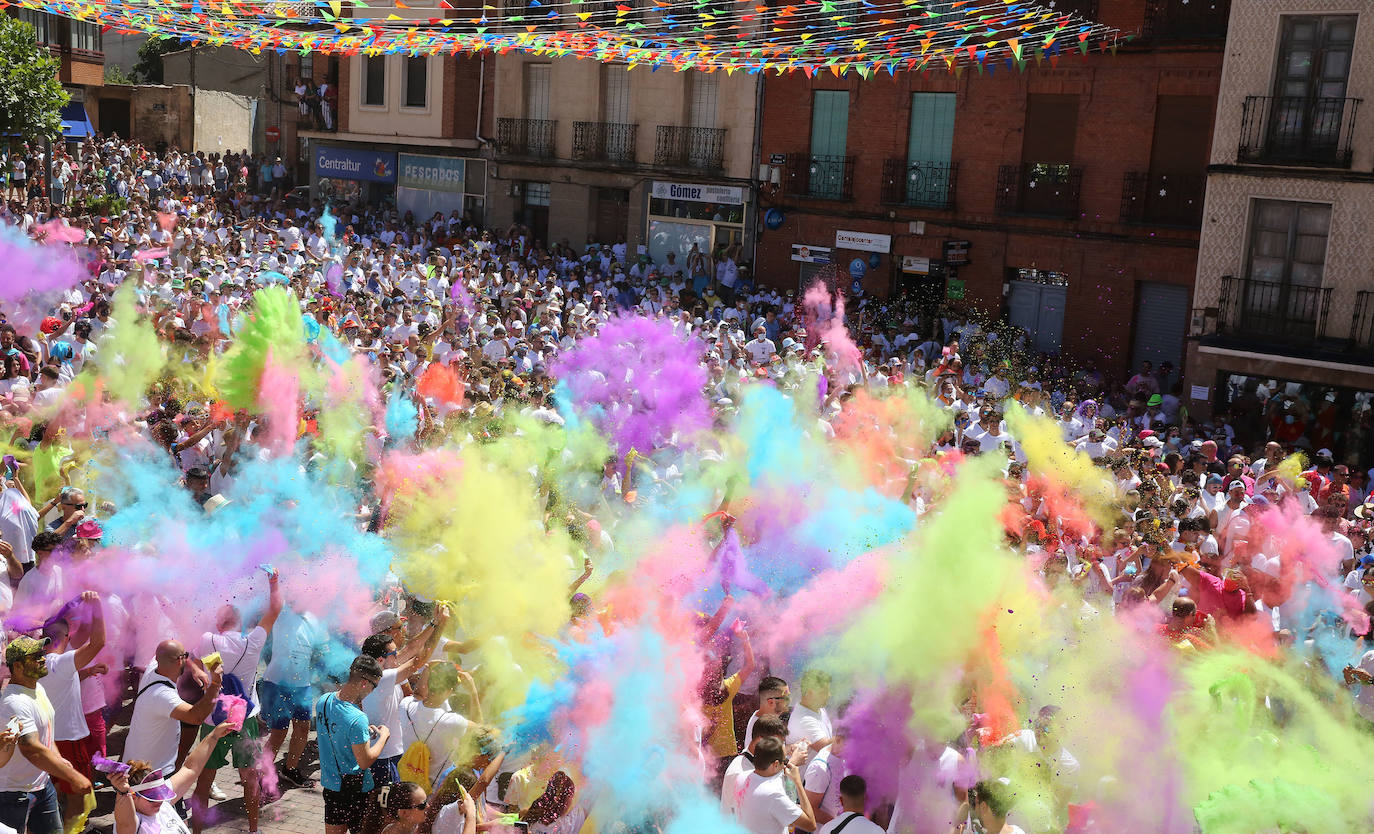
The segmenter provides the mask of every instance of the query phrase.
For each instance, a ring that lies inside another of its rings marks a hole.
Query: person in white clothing
[[[807,764],[819,751],[835,742],[833,725],[826,708],[830,695],[831,678],[827,673],[817,670],[807,670],[800,679],[801,695],[800,703],[793,709],[788,724],[789,734],[787,740],[789,744],[805,742],[808,751]]]
[[[824,824],[840,815],[842,808],[841,785],[846,776],[845,761],[839,756],[840,740],[837,738],[833,743],[815,753],[802,769],[803,775],[803,785],[815,811],[818,824]]]
[[[864,812],[866,801],[866,782],[859,775],[848,775],[839,782],[839,796],[844,810],[819,828],[817,834],[881,834],[882,828],[865,817]]]
[[[469,691],[478,723],[481,719],[480,705],[471,675],[444,661],[436,661],[429,665],[422,685],[423,699],[408,697],[400,701],[400,717],[403,751],[417,741],[425,742],[430,752],[429,785],[436,784],[439,776],[459,759],[459,747],[472,721],[447,707],[447,700],[456,691],[460,677]]]
[[[379,757],[371,767],[374,783],[378,787],[400,781],[396,767],[404,751],[400,707],[405,683],[433,654],[443,628],[450,616],[447,606],[438,606],[434,624],[420,635],[426,639],[410,640],[400,652],[391,628],[368,636],[361,648],[361,654],[373,657],[379,661],[384,671],[378,686],[363,698],[362,707],[371,725],[388,727],[390,736]]]
[[[189,751],[181,768],[164,778],[164,771],[151,769],[145,761],[129,760],[127,770],[116,770],[107,777],[116,794],[114,806],[115,825],[113,834],[190,834],[187,825],[177,812],[173,803],[190,793],[211,753],[221,739],[233,730],[228,723],[218,726]]]
[[[219,667],[225,676],[236,678],[249,703],[241,729],[222,737],[214,749],[200,774],[194,792],[196,809],[207,809],[217,770],[231,762],[239,772],[250,834],[257,834],[261,808],[261,774],[258,769],[258,760],[262,745],[260,716],[261,707],[256,698],[258,670],[268,637],[283,608],[283,601],[278,574],[272,569],[268,574],[269,594],[267,609],[254,627],[244,634],[242,614],[236,607],[225,605],[217,615],[216,632],[203,634],[200,646],[201,657],[219,654]],[[204,739],[217,729],[216,714],[212,712],[200,727],[200,735]],[[204,828],[204,811],[193,815],[192,829],[197,834]]]
[[[989,779],[978,782],[968,792],[966,821],[956,827],[956,832],[984,832],[988,834],[1025,834],[1023,829],[1006,821],[1012,806],[1010,785],[1005,781]]]
[[[204,695],[194,704],[184,701],[178,693],[177,684],[190,656],[179,641],[168,640],[159,644],[155,651],[155,662],[149,664],[139,683],[124,749],[124,759],[147,761],[153,769],[168,773],[174,770],[183,723],[199,725],[215,707],[222,683],[223,668],[218,666],[211,670]]]
[[[99,595],[92,591],[87,591],[44,628],[44,636],[49,640],[48,667],[45,689],[54,711],[55,739],[57,750],[77,770],[89,779],[93,778],[92,757],[95,752],[88,741],[91,734],[82,708],[80,672],[93,663],[106,642],[105,622]],[[89,606],[92,624],[88,641],[78,649],[68,649],[70,626],[66,618],[80,606]],[[64,816],[68,821],[83,814],[86,793],[76,793],[74,785],[56,779],[56,786],[62,799]]]
[[[52,777],[63,779],[83,793],[91,790],[91,783],[57,752],[54,741],[54,713],[51,703],[40,682],[48,674],[47,641],[19,635],[5,647],[5,661],[11,677],[0,698],[0,725],[13,730],[21,757],[13,757],[14,749],[7,743],[0,757],[5,762],[0,768],[0,823],[17,831],[35,834],[55,834],[63,830]]]
[[[753,756],[760,741],[765,738],[774,738],[780,741],[785,741],[787,734],[787,727],[779,715],[767,715],[759,718],[754,726],[754,735],[745,752],[734,758],[726,768],[721,784],[721,811],[724,816],[731,817],[737,813],[738,804],[745,780],[754,770]],[[805,754],[799,749],[796,754],[798,762]]]
[[[754,727],[759,718],[765,715],[781,715],[787,710],[787,706],[790,700],[790,693],[787,683],[780,678],[773,676],[767,676],[760,681],[757,691],[759,706],[747,723],[743,745],[743,749],[750,749],[753,738]]]
[[[803,787],[800,772],[795,764],[788,759],[782,742],[772,737],[759,740],[754,757],[755,771],[746,777],[739,801],[738,820],[741,826],[752,834],[786,834],[789,828],[813,832],[816,827],[813,809]],[[783,779],[791,780],[798,793],[800,802],[795,802],[789,797]]]

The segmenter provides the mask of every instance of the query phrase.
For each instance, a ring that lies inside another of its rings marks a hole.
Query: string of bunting
[[[763,71],[873,75],[908,71],[1025,68],[1027,61],[1056,63],[1062,54],[1114,50],[1132,37],[1069,11],[1010,0],[571,0],[567,2],[504,0],[500,6],[453,0],[394,0],[377,9],[364,0],[314,0],[264,3],[251,0],[0,0],[0,8],[10,5],[97,24],[107,31],[175,39],[189,46],[229,46],[257,53],[266,51],[355,55],[420,55],[524,52],[546,57],[572,57],[660,69],[758,73]]]

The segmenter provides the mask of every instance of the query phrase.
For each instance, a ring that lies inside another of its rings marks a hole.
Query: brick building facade
[[[930,307],[966,305],[1025,327],[1040,350],[1070,354],[1118,374],[1143,357],[1182,367],[1191,289],[1195,275],[1207,161],[1221,72],[1227,5],[1166,0],[1107,0],[1086,15],[1143,37],[1111,54],[1067,55],[1019,70],[1002,65],[979,71],[909,73],[866,80],[824,74],[769,76],[764,91],[760,212],[768,221],[755,255],[759,282],[795,288],[816,269],[816,253],[861,274],[862,290],[872,296],[914,292]]]

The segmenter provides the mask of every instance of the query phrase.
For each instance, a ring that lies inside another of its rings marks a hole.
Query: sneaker
[[[316,784],[314,780],[303,773],[297,768],[280,767],[278,771],[280,776],[286,781],[298,787],[305,788],[313,788]]]
[[[209,793],[209,799],[216,801],[224,801],[228,799],[228,795],[215,783],[212,783]]]

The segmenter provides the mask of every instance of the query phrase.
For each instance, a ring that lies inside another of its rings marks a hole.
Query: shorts
[[[94,780],[96,773],[92,764],[93,755],[99,752],[94,743],[92,737],[89,735],[83,739],[72,741],[59,740],[55,742],[59,754],[69,762],[76,771],[89,779]],[[64,795],[74,795],[79,792],[71,785],[59,779],[54,778],[58,792]]]
[[[241,731],[228,734],[218,741],[207,762],[206,769],[217,770],[229,764],[232,756],[233,768],[242,769],[256,767],[262,749],[259,716],[246,717]],[[198,738],[204,739],[214,728],[209,725],[200,725]]]
[[[276,731],[286,729],[292,721],[309,721],[311,717],[310,687],[285,687],[266,680],[261,680],[258,687],[261,705],[260,716],[270,730]]]
[[[378,758],[369,768],[372,774],[375,788],[400,782],[398,764],[402,755],[397,755],[390,757]]]
[[[344,825],[351,831],[357,831],[361,828],[370,793],[365,791],[349,792],[332,790],[325,788],[323,792],[324,802],[324,820],[326,825]]]

